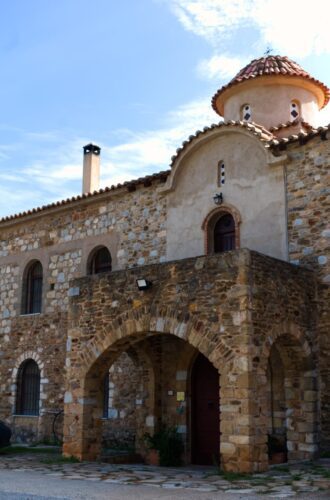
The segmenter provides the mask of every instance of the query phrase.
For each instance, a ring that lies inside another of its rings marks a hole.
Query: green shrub
[[[152,435],[148,434],[145,435],[145,441],[149,449],[156,449],[159,453],[159,462],[161,466],[178,466],[182,464],[182,454],[184,450],[184,445],[181,436],[180,436],[176,427],[172,427],[162,426],[159,430]]]

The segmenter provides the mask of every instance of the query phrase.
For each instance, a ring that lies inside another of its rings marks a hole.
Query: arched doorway
[[[171,334],[156,334],[152,332],[142,333],[120,339],[103,352],[96,360],[85,375],[84,388],[88,404],[84,406],[84,410],[81,416],[84,435],[87,439],[82,441],[82,456],[100,458],[101,452],[109,458],[119,451],[143,459],[148,459],[148,442],[145,435],[152,436],[156,433],[168,430],[175,429],[183,446],[181,460],[183,464],[191,463],[191,438],[190,417],[191,413],[189,369],[192,365],[192,361],[200,352],[188,342]],[[65,436],[65,448],[70,445],[70,436]]]
[[[192,371],[192,434],[191,438],[192,444],[192,463],[202,465],[211,465],[215,463],[219,463],[220,437],[219,394],[219,373],[204,355],[199,354],[194,363]]]
[[[318,392],[317,375],[312,357],[308,350],[307,343],[303,344],[290,334],[283,334],[277,338],[270,349],[266,374],[267,380],[267,389],[263,388],[263,393],[267,400],[267,439],[269,464],[288,461],[312,459],[317,452],[318,434]]]
[[[219,218],[214,227],[214,252],[218,253],[235,249],[235,222],[233,217],[230,213],[226,213]]]

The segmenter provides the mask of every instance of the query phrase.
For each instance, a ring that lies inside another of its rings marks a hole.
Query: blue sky
[[[196,130],[221,119],[211,110],[210,100],[215,91],[251,59],[261,56],[269,45],[275,53],[288,55],[316,77],[330,85],[330,31],[328,27],[330,5],[327,0],[316,0],[312,3],[300,0],[98,0],[28,0],[13,0],[3,3],[1,12],[0,55],[2,65],[0,131],[0,217],[81,193],[82,147],[91,140],[102,147],[102,187],[168,168],[171,157],[184,139]],[[330,123],[330,111],[326,110],[320,115],[320,123]]]

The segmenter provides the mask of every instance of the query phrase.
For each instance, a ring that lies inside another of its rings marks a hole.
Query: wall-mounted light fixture
[[[141,279],[136,279],[136,283],[139,290],[139,291],[143,291],[148,289],[152,286],[152,282],[143,278],[139,278]]]
[[[223,195],[222,193],[218,193],[213,196],[214,203],[217,205],[221,205],[223,201]]]

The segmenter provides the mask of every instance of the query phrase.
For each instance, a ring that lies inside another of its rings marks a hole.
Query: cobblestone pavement
[[[122,485],[148,485],[169,490],[189,489],[200,492],[219,492],[258,497],[263,495],[277,499],[289,497],[330,498],[330,459],[322,459],[317,462],[291,465],[274,466],[266,473],[250,475],[226,474],[219,474],[216,468],[208,467],[193,467],[171,468],[156,467],[139,464],[133,465],[118,465],[103,463],[87,462],[77,463],[63,462],[61,455],[44,453],[0,455],[0,469],[11,471],[35,471],[51,477],[72,480],[84,480]]]

